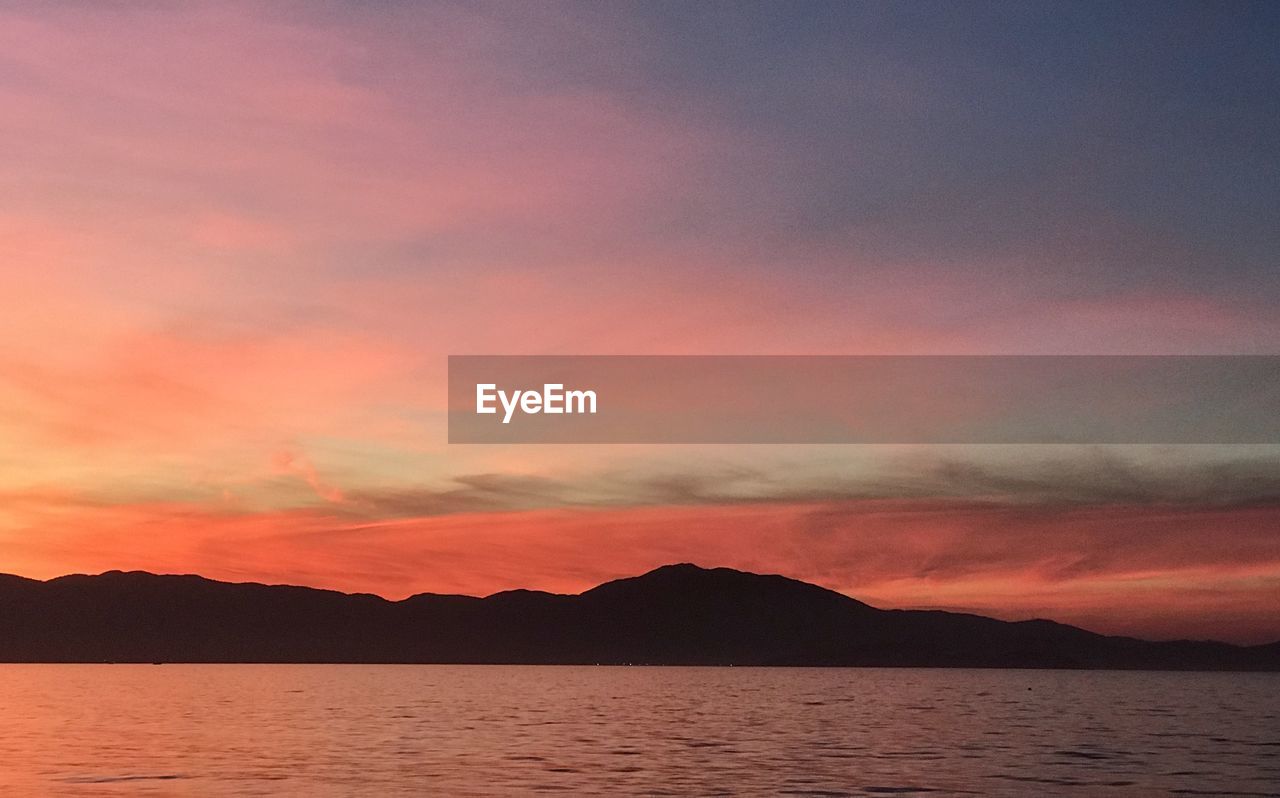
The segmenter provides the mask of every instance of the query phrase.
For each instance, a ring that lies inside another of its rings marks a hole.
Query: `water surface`
[[[824,669],[529,667],[512,666],[0,665],[0,793],[48,795],[507,795],[518,794],[751,795],[1280,795],[1280,674]]]

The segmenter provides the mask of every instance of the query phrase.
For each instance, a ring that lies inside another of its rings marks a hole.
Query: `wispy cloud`
[[[853,461],[836,461],[793,474],[778,464],[746,465],[734,459],[708,462],[695,469],[654,471],[641,465],[619,470],[598,469],[555,476],[485,473],[453,477],[438,485],[352,492],[351,511],[372,518],[522,510],[564,506],[590,507],[695,506],[770,503],[810,503],[870,500],[938,500],[1045,509],[1106,506],[1208,509],[1280,506],[1280,459],[1269,446],[1228,448],[1225,456],[1166,458],[1146,462],[1124,454],[1126,447],[1077,447],[1072,456],[1021,457],[1012,462],[939,454],[948,447],[919,447],[914,453],[880,456],[872,469],[860,468],[861,474],[846,473]],[[1238,449],[1259,451],[1251,457]]]

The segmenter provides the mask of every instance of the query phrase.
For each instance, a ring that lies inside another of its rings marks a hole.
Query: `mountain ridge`
[[[787,577],[681,563],[601,584],[575,595],[516,589],[480,597],[422,592],[396,601],[374,595],[278,584],[223,582],[192,574],[110,571],[97,575],[72,574],[44,581],[0,574],[0,662],[342,662],[974,667],[1086,668],[1280,671],[1280,642],[1248,647],[1213,641],[1151,641],[1101,634],[1046,619],[1003,621],[979,615],[938,610],[879,609],[838,592]]]

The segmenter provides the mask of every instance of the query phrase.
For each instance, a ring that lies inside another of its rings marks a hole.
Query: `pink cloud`
[[[326,482],[321,478],[318,471],[312,462],[306,456],[295,451],[281,450],[273,458],[273,466],[277,472],[285,474],[294,474],[300,476],[320,498],[332,503],[339,504],[344,501],[344,495],[341,489]]]

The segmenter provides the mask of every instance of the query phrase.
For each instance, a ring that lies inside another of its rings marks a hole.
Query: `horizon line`
[[[726,566],[705,566],[686,561],[660,565],[640,573],[606,580],[576,593],[561,593],[520,587],[507,589],[481,596],[458,593],[417,592],[400,599],[392,599],[376,593],[361,591],[353,592],[302,584],[249,581],[232,581],[205,576],[197,573],[162,573],[140,569],[110,569],[97,573],[70,573],[44,579],[0,571],[0,578],[13,578],[41,584],[46,584],[77,577],[92,579],[113,575],[139,575],[157,578],[189,578],[225,585],[308,590],[350,597],[371,597],[390,604],[400,604],[423,596],[461,598],[482,601],[506,594],[521,593],[570,598],[576,598],[605,585],[644,577],[660,571],[678,568],[692,568],[701,572],[726,571],[760,578],[778,578],[826,591],[863,605],[877,612],[933,612],[982,618],[1010,624],[1047,623],[1082,631],[1105,638],[1133,640],[1148,643],[1209,643],[1244,650],[1280,645],[1280,638],[1250,644],[1236,643],[1218,639],[1182,637],[1160,639],[1099,632],[1082,626],[1044,617],[1035,617],[1012,620],[970,611],[932,607],[883,607],[870,604],[846,593],[782,574],[753,572]]]

